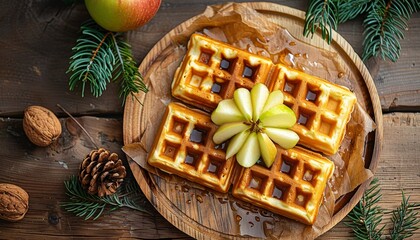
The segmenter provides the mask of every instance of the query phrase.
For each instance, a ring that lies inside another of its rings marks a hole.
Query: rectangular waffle
[[[182,177],[203,185],[220,192],[227,192],[231,184],[232,173],[235,163],[232,158],[225,160],[225,152],[224,145],[214,145],[212,138],[217,127],[211,120],[209,114],[197,110],[193,110],[179,103],[170,103],[167,107],[148,159],[149,164],[162,170]]]
[[[307,224],[313,224],[318,213],[319,207],[323,200],[323,193],[329,178],[333,174],[334,165],[331,161],[323,157],[319,154],[297,147],[287,150],[282,149],[277,146],[278,152],[275,161],[269,170],[262,162],[262,165],[257,164],[249,168],[243,168],[235,182],[232,191],[233,196],[237,198],[269,210],[273,212]]]
[[[234,181],[232,195],[237,198],[251,203],[281,215],[309,224],[313,224],[319,208],[327,181],[331,175],[334,167],[333,163],[319,154],[297,147],[287,150],[277,147],[278,152],[272,167],[268,170],[263,163],[245,169],[235,163],[235,157],[225,160],[225,145],[214,145],[212,138],[217,128],[212,122],[208,113],[191,109],[182,104],[176,103],[170,103],[166,110],[148,159],[149,164],[166,172],[172,173],[220,192],[227,192]]]
[[[338,151],[345,133],[345,129],[347,124],[350,119],[356,100],[355,95],[346,88],[329,82],[325,80],[278,64],[278,74],[270,84],[270,91],[278,90],[282,90],[284,94],[284,104],[288,106],[295,112],[297,119],[297,123],[291,129],[297,133],[300,137],[299,144],[310,148],[316,151],[320,151],[328,155],[334,154]]]
[[[275,64],[269,59],[234,47],[199,34],[193,34],[189,42],[186,56],[176,72],[172,84],[172,95],[185,102],[207,111],[213,111],[222,99],[232,98],[235,90],[240,87],[251,88],[256,83],[260,82],[269,86],[270,91],[280,89],[285,95],[285,104],[293,109],[298,119],[298,123],[292,128],[300,137],[299,144],[328,155],[336,154],[345,134],[346,125],[350,119],[356,100],[355,95],[346,88],[300,71],[289,68],[281,64]]]
[[[181,64],[176,71],[174,77],[172,84],[172,95],[177,98],[185,102],[207,111],[213,111],[222,99],[232,98],[234,90],[240,87],[251,89],[253,85],[260,82],[263,83],[267,80],[273,65],[270,59],[250,53],[227,44],[211,39],[199,34],[193,34],[189,40],[187,52]]]

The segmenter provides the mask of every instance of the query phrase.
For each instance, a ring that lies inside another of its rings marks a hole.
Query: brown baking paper
[[[182,182],[179,178],[165,174],[147,164],[147,158],[167,104],[172,101],[179,101],[171,97],[170,87],[175,70],[179,65],[186,51],[186,45],[191,34],[198,31],[218,40],[224,41],[253,53],[259,54],[271,58],[274,63],[280,62],[300,70],[352,89],[352,74],[336,53],[326,51],[306,44],[292,37],[287,30],[270,21],[263,15],[253,9],[240,4],[233,3],[220,6],[208,7],[204,13],[192,21],[191,25],[172,38],[170,46],[163,50],[144,75],[150,91],[145,96],[142,114],[142,120],[140,141],[122,147],[125,153],[143,168],[161,178],[169,181]],[[321,233],[323,227],[331,221],[337,200],[342,196],[352,191],[358,186],[372,176],[371,171],[365,168],[364,156],[364,148],[367,135],[375,129],[375,123],[359,102],[355,107],[347,127],[345,136],[338,153],[327,157],[335,163],[335,171],[326,188],[323,202],[314,226],[308,226],[274,214],[264,215],[259,209],[258,219],[264,217],[264,221],[254,221],[252,225],[241,224],[241,220],[236,228],[226,233],[235,236],[241,235],[259,238],[276,238],[313,239]],[[232,201],[230,194],[210,193],[206,195],[218,199],[224,199],[241,219],[256,211],[252,206]],[[188,183],[189,186],[203,191],[203,187],[193,183]],[[241,215],[240,210],[247,213]]]

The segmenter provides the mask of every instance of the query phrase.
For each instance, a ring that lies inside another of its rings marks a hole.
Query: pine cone
[[[126,170],[121,160],[116,153],[111,153],[103,148],[96,150],[92,150],[85,158],[82,162],[80,166],[79,175],[79,179],[83,187],[83,188],[87,190],[89,194],[96,194],[101,197],[115,193],[117,189],[121,184],[126,175]]]

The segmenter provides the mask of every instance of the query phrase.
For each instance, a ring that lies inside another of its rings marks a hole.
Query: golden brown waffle
[[[182,63],[176,72],[172,85],[172,92],[173,96],[197,107],[209,111],[214,110],[222,99],[232,98],[234,91],[241,86],[250,89],[257,82],[265,83],[271,91],[279,89],[285,93],[285,104],[293,109],[298,119],[298,123],[292,128],[300,137],[299,144],[328,155],[336,154],[345,134],[345,129],[353,110],[356,99],[355,95],[346,88],[329,82],[323,79],[292,69],[280,64],[273,64],[270,59],[259,56],[198,34],[193,34],[189,42],[187,52]]]
[[[296,112],[297,122],[292,128],[300,137],[299,143],[316,151],[320,151],[328,155],[334,154],[338,151],[345,133],[346,126],[351,116],[356,100],[355,95],[346,88],[307,74],[278,64],[278,75],[271,81],[270,90],[282,90],[284,94],[284,103]]]
[[[278,147],[277,157],[269,170],[263,165],[255,165],[249,168],[243,168],[235,182],[232,192],[233,196],[276,213],[307,224],[313,224],[319,211],[319,207],[323,200],[323,195],[328,179],[332,175],[334,168],[334,164],[329,160],[317,154],[299,147],[285,150]]]
[[[225,153],[224,144],[220,145],[215,145],[212,140],[213,135],[217,128],[212,122],[209,115],[201,111],[191,109],[181,104],[175,103],[170,103],[167,108],[157,134],[151,151],[148,160],[149,164],[162,170],[177,175],[208,187],[214,190],[222,192],[227,192],[231,184],[232,173],[235,163],[232,158],[225,160]]]
[[[148,159],[149,164],[166,172],[172,173],[220,192],[227,192],[235,177],[232,194],[237,198],[251,203],[284,216],[309,224],[313,224],[318,211],[326,184],[334,169],[333,163],[319,154],[297,147],[285,150],[277,146],[278,152],[272,167],[268,170],[263,163],[245,169],[235,163],[235,157],[225,160],[225,147],[221,145],[215,145],[212,140],[213,135],[217,128],[212,122],[208,113],[191,109],[179,103],[170,103],[167,108]]]
[[[234,90],[240,87],[251,89],[255,83],[264,82],[267,80],[273,65],[270,59],[262,57],[209,38],[199,34],[193,34],[190,39],[187,52],[182,63],[176,71],[172,85],[172,95],[177,98],[185,102],[207,111],[213,111],[222,99],[232,98]]]
[[[255,165],[249,168],[243,168],[235,163],[235,158],[225,159],[225,145],[215,145],[211,139],[218,127],[211,121],[209,114],[178,103],[170,103],[167,108],[148,159],[149,164],[167,172],[175,174],[220,192],[227,192],[233,181],[233,196],[279,214],[307,224],[313,224],[323,200],[323,194],[328,180],[333,173],[334,163],[318,154],[300,147],[285,150],[277,146],[277,155],[273,164],[269,169],[263,165]],[[271,91],[279,89],[283,91],[285,96],[285,104],[292,108],[297,115],[298,123],[291,129],[299,134],[301,145],[326,154],[333,154],[338,150],[345,132],[346,125],[349,120],[356,101],[355,95],[347,89],[324,80],[287,67],[280,64],[274,64],[268,59],[211,39],[199,34],[193,34],[189,42],[186,56],[176,72],[172,84],[172,95],[177,98],[198,108],[208,111],[214,110],[222,99],[232,98],[235,90],[240,87],[251,89],[255,83],[265,83]]]

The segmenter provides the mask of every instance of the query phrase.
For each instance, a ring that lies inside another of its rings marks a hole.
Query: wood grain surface
[[[68,131],[65,123],[69,120],[62,111],[55,107],[58,102],[79,118],[97,142],[121,154],[123,109],[117,96],[118,88],[112,84],[101,98],[96,99],[87,94],[83,99],[79,91],[72,92],[68,90],[68,76],[66,72],[72,47],[78,35],[80,24],[89,17],[83,4],[67,6],[61,1],[48,0],[2,1],[0,5],[0,130],[0,182],[14,183],[26,189],[30,196],[30,209],[22,221],[15,223],[0,221],[0,239],[124,239],[128,238],[151,239],[171,238],[175,239],[190,238],[186,234],[175,228],[155,211],[152,216],[135,211],[123,209],[107,214],[95,221],[84,221],[60,208],[60,202],[66,199],[63,181],[76,173],[81,160],[93,147],[83,134]],[[384,113],[384,133],[383,150],[376,174],[381,184],[383,197],[379,205],[390,210],[400,203],[402,189],[413,201],[420,202],[420,158],[419,154],[420,118],[420,61],[420,13],[415,13],[409,23],[405,40],[401,41],[401,56],[396,64],[381,60],[371,60],[367,64],[378,91]],[[156,42],[175,26],[200,13],[210,4],[221,4],[227,1],[177,0],[164,0],[156,17],[148,24],[126,35],[132,44],[135,57],[140,62]],[[57,143],[47,148],[38,148],[31,144],[23,134],[21,117],[25,107],[35,104],[42,105],[51,109],[59,115],[63,124],[63,135]],[[362,50],[362,18],[340,25],[338,31],[353,47],[359,55]],[[351,239],[350,229],[342,221],[319,239]],[[307,1],[286,1],[272,1],[302,10],[307,8]],[[418,230],[412,239],[420,239],[420,234]]]

